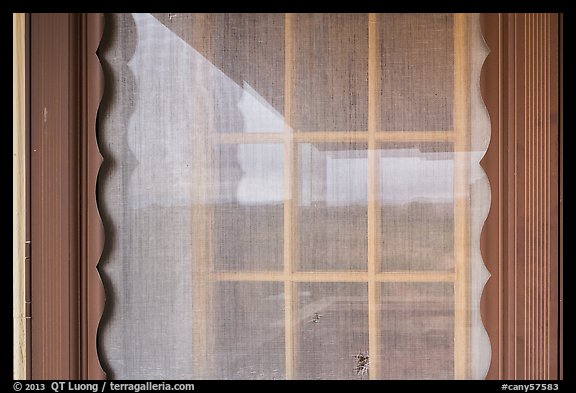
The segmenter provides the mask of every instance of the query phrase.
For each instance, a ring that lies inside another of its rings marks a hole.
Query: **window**
[[[15,378],[83,379],[110,378],[349,378],[356,379],[417,378],[562,378],[562,136],[562,14],[265,15],[158,14],[108,15],[94,14],[14,14],[14,156]]]
[[[111,16],[101,50],[111,88],[104,92],[108,110],[101,112],[100,147],[109,165],[99,183],[101,204],[111,242],[101,268],[113,293],[109,319],[102,322],[101,353],[113,378],[321,379],[427,379],[484,378],[489,362],[489,344],[479,317],[480,292],[487,277],[479,253],[479,232],[489,204],[487,181],[479,165],[489,140],[488,118],[480,100],[479,71],[487,52],[480,33],[478,15],[450,14],[136,14]]]

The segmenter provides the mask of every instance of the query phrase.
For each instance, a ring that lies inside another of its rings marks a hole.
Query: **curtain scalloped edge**
[[[498,147],[499,126],[492,123],[499,117],[488,103],[492,101],[486,89],[481,88],[481,97],[489,120],[490,132],[489,144],[479,164],[485,175],[488,183],[490,202],[481,230],[480,252],[484,266],[490,275],[484,285],[480,300],[480,315],[484,330],[489,340],[490,346],[490,360],[485,378],[493,374],[499,360],[498,355],[499,331],[494,331],[489,319],[494,313],[499,314],[500,310],[490,310],[491,314],[487,313],[484,306],[489,293],[500,290],[498,288],[492,289],[493,285],[498,285],[498,272],[498,261],[493,261],[490,256],[482,239],[486,238],[487,231],[493,227],[492,223],[495,219],[498,223],[499,215],[495,202],[498,201],[498,188],[491,186],[498,183],[498,173],[494,173],[489,169],[488,162],[499,160]],[[489,51],[481,67],[480,80],[486,79],[487,72],[493,72],[494,67],[498,71],[499,53],[499,45],[489,38],[485,21],[480,21],[481,36]]]

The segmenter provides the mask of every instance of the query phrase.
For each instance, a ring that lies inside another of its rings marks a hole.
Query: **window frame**
[[[481,89],[491,122],[491,141],[487,152],[481,163],[489,178],[492,198],[490,211],[484,226],[481,239],[481,251],[486,265],[492,276],[487,283],[482,297],[481,312],[492,346],[492,362],[486,379],[563,379],[563,280],[563,223],[562,219],[563,169],[562,145],[563,141],[562,71],[563,35],[563,14],[511,14],[484,14],[482,20],[484,37],[491,51],[485,63],[481,78]],[[539,167],[542,155],[538,149],[543,145],[548,147],[546,168]],[[547,287],[551,297],[542,301],[537,290],[541,287]],[[541,44],[548,48],[547,62],[541,62]],[[537,15],[549,16],[549,24],[543,25],[537,22]],[[541,184],[548,184],[548,195],[542,195],[540,191]],[[540,225],[548,231],[547,237],[537,232]],[[535,117],[544,110],[541,124]],[[549,311],[548,320],[541,314]]]
[[[491,51],[484,65],[481,78],[481,89],[491,120],[491,142],[482,164],[491,184],[492,204],[481,236],[481,249],[485,264],[492,275],[485,288],[481,302],[482,317],[492,345],[492,359],[487,379],[510,379],[563,378],[562,357],[562,218],[562,61],[562,14],[547,14],[548,25],[527,14],[482,14],[481,20],[484,37]],[[31,14],[26,17],[26,89],[25,127],[19,131],[26,133],[26,194],[28,198],[25,244],[30,246],[25,270],[27,314],[25,376],[31,379],[102,379],[106,378],[98,357],[98,326],[104,309],[105,293],[97,268],[104,246],[104,229],[96,198],[98,172],[103,162],[97,143],[97,117],[104,86],[104,76],[97,52],[104,25],[103,14]],[[526,127],[517,119],[527,119],[542,107],[543,102],[549,103],[545,113],[546,122]],[[533,279],[531,286],[515,278],[524,271],[523,261],[528,261]],[[540,167],[535,157],[523,152],[547,152],[547,167]],[[537,184],[529,181],[532,175],[549,185],[549,194],[539,194]],[[524,90],[525,75],[534,77],[532,85],[540,90]],[[550,49],[545,62],[539,62],[539,47]],[[534,288],[547,287],[551,296],[545,299]],[[528,314],[522,311],[529,303],[539,305]],[[542,42],[532,39],[542,31],[546,32]],[[549,310],[549,320],[544,320],[543,310]],[[522,202],[527,198],[534,204],[527,206]],[[525,140],[524,130],[532,131]],[[53,230],[61,231],[56,239]]]

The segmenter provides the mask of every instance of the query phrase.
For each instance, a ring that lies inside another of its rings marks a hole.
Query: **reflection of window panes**
[[[300,233],[300,269],[307,271],[320,270],[366,270],[367,260],[367,146],[363,144],[340,144],[303,144],[299,145],[300,181],[300,198],[298,206]]]
[[[220,270],[277,270],[282,268],[283,246],[283,221],[284,179],[283,146],[278,144],[222,144],[215,147],[214,160],[218,174],[214,179],[217,186],[214,201],[215,269]]]
[[[381,267],[383,271],[428,270],[454,270],[454,156],[452,144],[438,143],[430,143],[420,145],[398,144],[383,145],[380,151],[381,185],[381,202],[382,237]]]

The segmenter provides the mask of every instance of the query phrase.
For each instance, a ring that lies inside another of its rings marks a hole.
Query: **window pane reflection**
[[[396,143],[382,145],[380,152],[381,218],[382,231],[381,238],[381,270],[386,271],[429,270],[445,271],[454,269],[454,156],[452,143],[405,144]]]
[[[340,143],[336,144],[319,143],[299,145],[300,193],[298,207],[298,224],[300,228],[300,269],[305,271],[326,270],[367,270],[367,144]]]

